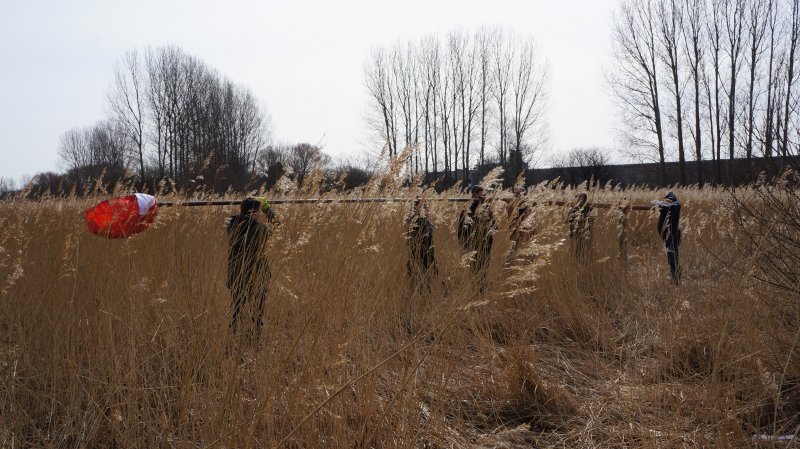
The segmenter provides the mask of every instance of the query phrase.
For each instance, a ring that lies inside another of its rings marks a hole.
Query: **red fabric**
[[[138,206],[135,195],[106,200],[85,211],[86,218],[89,231],[100,236],[110,238],[124,238],[143,231],[149,227],[156,219],[158,207],[157,203],[143,216],[139,215]]]

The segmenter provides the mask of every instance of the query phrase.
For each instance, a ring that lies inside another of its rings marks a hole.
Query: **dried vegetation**
[[[490,287],[482,295],[472,288],[469,269],[456,241],[454,224],[460,205],[439,200],[459,193],[423,194],[430,200],[439,272],[430,294],[413,294],[406,279],[403,221],[411,202],[280,206],[282,221],[267,249],[273,276],[260,349],[232,339],[226,326],[231,300],[224,286],[226,241],[222,223],[233,208],[163,208],[153,229],[120,242],[98,238],[85,231],[80,212],[93,200],[67,199],[0,203],[0,447],[466,447],[489,448],[555,447],[769,447],[785,444],[752,436],[794,434],[800,421],[800,365],[796,356],[800,318],[796,292],[755,280],[764,276],[762,256],[775,245],[754,245],[750,226],[765,225],[736,213],[737,200],[761,211],[758,196],[733,198],[727,193],[709,188],[676,190],[684,205],[683,285],[670,285],[663,248],[655,230],[655,212],[632,211],[623,221],[618,208],[598,209],[592,253],[578,262],[566,241],[565,208],[541,205],[547,201],[571,198],[571,191],[544,184],[529,190],[536,235],[510,268],[504,264],[509,245],[505,207],[496,203],[500,227],[488,276]],[[590,200],[614,204],[642,204],[663,194],[641,189],[596,188]],[[351,196],[390,196],[411,198],[421,192],[399,187],[389,174]]]

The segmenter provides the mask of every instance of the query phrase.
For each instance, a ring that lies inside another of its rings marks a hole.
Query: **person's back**
[[[486,269],[488,268],[493,242],[493,238],[496,231],[496,224],[491,205],[485,202],[485,191],[482,187],[476,186],[472,188],[472,201],[467,210],[462,210],[459,219],[458,236],[463,248],[468,251],[475,251],[471,265],[471,269],[476,278],[480,291],[484,291],[485,285]]]
[[[231,292],[233,303],[233,310],[230,324],[231,330],[235,333],[244,308],[247,303],[256,308],[252,312],[252,318],[255,325],[256,336],[260,335],[260,330],[263,325],[263,316],[268,286],[271,275],[264,248],[269,232],[267,226],[258,221],[262,203],[255,199],[249,198],[242,202],[240,215],[228,217],[227,232],[229,246],[228,253],[228,269],[226,285]]]
[[[474,231],[474,213],[478,204],[473,201],[468,210],[461,210],[457,222],[457,237],[460,244],[464,250],[471,250],[472,235]]]
[[[426,217],[419,215],[415,215],[410,217],[407,223],[407,232],[406,236],[409,240],[410,256],[411,260],[418,261],[420,265],[423,269],[427,269],[434,264],[433,225]]]
[[[529,239],[532,233],[526,220],[531,211],[530,207],[524,196],[527,190],[523,187],[514,187],[514,193],[515,197],[507,206],[506,211],[509,221],[510,238],[517,248]]]
[[[492,209],[489,204],[484,203],[479,206],[473,215],[474,225],[474,230],[472,234],[471,249],[480,252],[486,253],[487,258],[491,250],[493,243],[493,237],[496,230],[496,223]]]
[[[580,193],[575,196],[579,201],[576,205],[569,209],[568,213],[569,237],[572,239],[591,239],[591,235],[594,219],[592,206],[587,203],[588,197],[585,193]]]
[[[236,215],[230,217],[227,227],[227,231],[229,242],[227,287],[231,289],[250,288],[258,275],[269,271],[267,260],[261,252],[268,234],[266,226],[249,216]]]
[[[681,205],[676,196],[673,192],[669,192],[665,197],[663,201],[655,201],[654,203],[659,209],[659,218],[657,226],[659,234],[666,247],[671,278],[676,284],[680,283],[681,273],[679,254],[679,249],[681,242],[681,233],[679,225],[681,209]]]
[[[433,225],[427,215],[427,205],[417,200],[414,205],[414,209],[405,221],[406,229],[405,236],[408,241],[409,257],[407,264],[407,269],[412,288],[416,290],[429,290],[431,277],[438,272],[435,257],[433,236],[434,230]]]
[[[672,202],[659,202],[659,211],[658,230],[661,237],[668,245],[670,244],[679,245],[680,239],[679,220],[680,222],[681,204],[676,200]]]

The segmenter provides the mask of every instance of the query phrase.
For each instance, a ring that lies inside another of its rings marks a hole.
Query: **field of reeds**
[[[566,239],[565,206],[546,205],[547,201],[571,200],[575,191],[548,184],[530,188],[526,199],[537,204],[530,219],[536,235],[511,264],[505,264],[509,243],[503,191],[491,194],[499,226],[484,293],[476,289],[455,233],[456,217],[465,204],[440,201],[463,193],[423,194],[429,201],[439,272],[429,292],[415,292],[409,287],[404,221],[419,190],[395,187],[377,181],[365,190],[329,198],[404,197],[406,202],[275,205],[281,220],[266,248],[272,272],[263,333],[258,344],[231,336],[228,325],[232,302],[225,286],[227,244],[224,221],[237,207],[162,207],[157,223],[147,231],[124,240],[107,240],[86,232],[82,210],[117,192],[85,198],[0,202],[0,448],[37,447],[68,448],[122,447],[265,448],[347,447],[456,448],[597,447],[784,447],[775,436],[796,434],[800,409],[800,365],[796,356],[800,313],[794,297],[754,280],[758,249],[733,219],[731,194],[722,190],[690,188],[675,190],[683,205],[682,285],[671,284],[664,247],[656,232],[657,212],[598,207],[591,253],[578,260]],[[595,188],[590,191],[590,201],[615,205],[644,204],[664,196],[663,190]]]

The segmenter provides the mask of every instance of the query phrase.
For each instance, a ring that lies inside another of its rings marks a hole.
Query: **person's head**
[[[243,200],[240,206],[240,216],[256,216],[260,212],[262,205],[260,201],[254,198],[248,198]]]
[[[672,192],[670,192],[665,195],[664,199],[671,203],[678,202],[677,196]]]
[[[475,200],[481,200],[485,199],[486,193],[485,189],[483,187],[479,186],[473,186],[471,190],[472,199]]]
[[[588,195],[584,192],[582,192],[575,195],[576,201],[577,199],[577,204],[580,206],[584,205],[587,201],[588,199]]]

